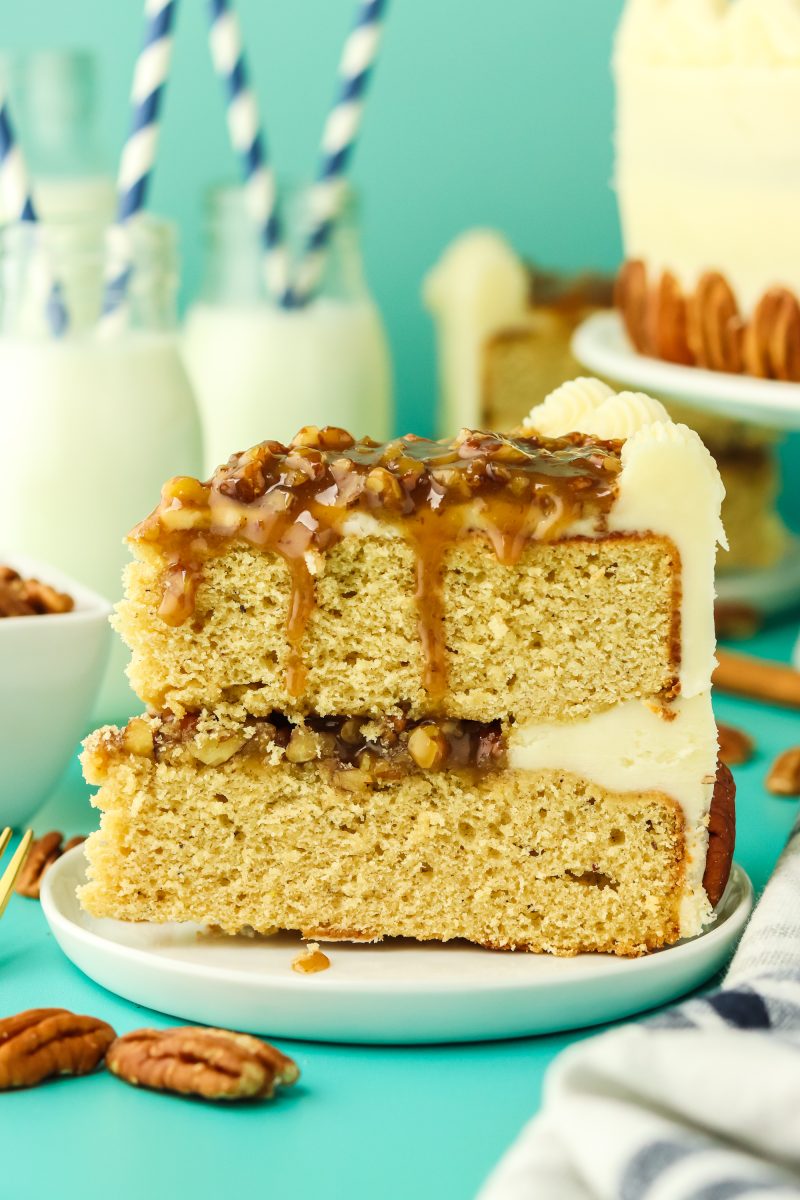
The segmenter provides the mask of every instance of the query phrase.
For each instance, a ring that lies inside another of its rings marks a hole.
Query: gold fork
[[[25,833],[0,880],[0,918],[4,914],[18,876],[26,860],[33,838],[33,831],[29,829]],[[0,859],[1,859],[12,837],[12,828],[6,827],[0,834]]]

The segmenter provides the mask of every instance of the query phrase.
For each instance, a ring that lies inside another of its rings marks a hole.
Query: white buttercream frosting
[[[483,350],[486,340],[500,330],[524,321],[528,306],[529,280],[525,266],[500,234],[488,229],[474,229],[463,234],[450,245],[424,282],[423,295],[425,304],[434,317],[437,326],[441,397],[441,432],[452,435],[463,425],[474,427],[480,424]]]
[[[623,440],[617,497],[609,515],[609,531],[658,533],[670,538],[680,556],[681,628],[680,696],[671,704],[672,721],[641,701],[631,701],[575,722],[517,726],[510,732],[509,763],[523,769],[559,768],[580,775],[612,791],[662,791],[680,803],[685,814],[688,858],[686,884],[681,905],[681,935],[695,935],[711,916],[702,883],[707,843],[707,819],[716,768],[717,740],[710,696],[715,644],[713,618],[714,566],[717,543],[727,544],[719,515],[724,491],[716,464],[696,432],[671,421],[661,403],[641,393],[619,392],[581,380],[563,386],[530,412],[525,427],[555,437],[578,431],[607,439]]]
[[[659,401],[642,393],[622,392],[616,395],[612,395],[594,411],[581,427],[583,431],[603,439],[627,439],[644,427],[657,422],[670,421],[668,412]]]
[[[618,64],[626,60],[655,65],[694,67],[737,65],[748,66],[800,65],[800,0],[628,0],[617,35],[615,57]]]
[[[581,377],[564,383],[547,396],[543,402],[533,410],[536,415],[536,431],[545,436],[558,436],[567,428],[576,430],[583,427],[582,423],[610,397],[614,395],[613,389],[599,379]],[[523,421],[523,427],[532,427],[530,416]]]
[[[679,550],[681,571],[681,660],[679,676],[682,696],[691,697],[708,689],[715,661],[715,636],[713,619],[714,571],[717,543],[728,547],[719,513],[725,492],[715,462],[697,434],[685,426],[666,421],[644,426],[623,445],[618,497],[610,515],[609,528],[616,531],[648,530],[668,536]]]
[[[508,750],[510,767],[525,770],[561,770],[586,779],[612,792],[662,792],[681,805],[686,820],[687,862],[684,895],[681,908],[681,934],[688,937],[698,933],[711,914],[702,884],[707,844],[707,818],[716,771],[717,737],[709,690],[691,698],[678,698],[672,706],[673,720],[667,720],[643,701],[632,700],[576,721],[524,724],[510,728]]]
[[[714,662],[715,637],[713,624],[714,568],[717,543],[727,545],[720,517],[724,489],[715,462],[697,434],[686,426],[672,423],[660,402],[638,393],[610,393],[598,403],[577,404],[575,399],[586,391],[583,380],[579,389],[562,388],[532,410],[525,427],[545,433],[538,423],[542,415],[549,437],[578,431],[607,439],[625,439],[621,454],[622,468],[618,482],[618,495],[609,517],[609,530],[624,532],[648,531],[669,537],[679,552],[682,587],[680,684],[682,696],[691,697],[708,690]]]

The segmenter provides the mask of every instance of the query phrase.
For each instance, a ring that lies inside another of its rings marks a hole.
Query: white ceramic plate
[[[376,945],[327,945],[331,968],[315,975],[299,975],[290,966],[302,946],[297,936],[284,935],[268,939],[227,938],[208,935],[195,925],[157,925],[92,919],[80,909],[74,890],[84,880],[85,860],[79,846],[58,860],[45,876],[41,905],[54,935],[67,956],[92,979],[126,999],[185,1020],[289,1038],[359,1043],[419,1043],[498,1039],[576,1028],[620,1018],[673,1000],[700,985],[726,963],[753,907],[753,890],[747,875],[735,865],[715,926],[700,937],[636,960],[586,954],[571,958],[483,950],[460,942],[446,945],[399,941]]]
[[[782,430],[800,430],[800,384],[762,379],[683,366],[644,356],[635,351],[628,340],[620,316],[615,312],[603,312],[592,315],[576,330],[572,343],[573,354],[585,367],[633,389],[653,392],[700,409]]]

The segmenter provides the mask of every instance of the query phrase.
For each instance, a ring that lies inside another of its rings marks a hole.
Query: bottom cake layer
[[[578,777],[552,770],[418,771],[355,792],[338,785],[321,764],[265,763],[253,757],[210,766],[194,762],[159,762],[133,754],[105,755],[98,752],[100,734],[91,739],[85,757],[88,778],[103,785],[94,802],[103,809],[101,829],[88,840],[89,881],[80,893],[83,906],[94,915],[136,921],[194,921],[218,926],[226,932],[292,930],[321,939],[376,940],[392,936],[445,941],[459,937],[492,948],[518,948],[564,954],[593,950],[633,956],[678,940],[686,855],[682,808],[660,792],[613,793]]]

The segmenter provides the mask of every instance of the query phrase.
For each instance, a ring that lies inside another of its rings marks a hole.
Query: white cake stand
[[[677,365],[641,355],[632,347],[618,312],[602,312],[589,317],[575,332],[571,346],[575,358],[591,371],[610,378],[632,389],[650,392],[703,411],[781,431],[800,431],[800,385]],[[770,568],[760,571],[737,572],[718,578],[717,589],[720,598],[750,605],[769,615],[788,610],[800,601],[800,541],[793,537],[782,560]],[[800,640],[795,650],[795,661],[800,667]]]
[[[650,391],[698,409],[782,431],[800,431],[800,384],[758,379],[751,376],[729,374],[673,364],[638,354],[631,345],[620,317],[616,312],[601,312],[590,317],[576,330],[572,343],[573,355],[588,368],[638,390]]]

